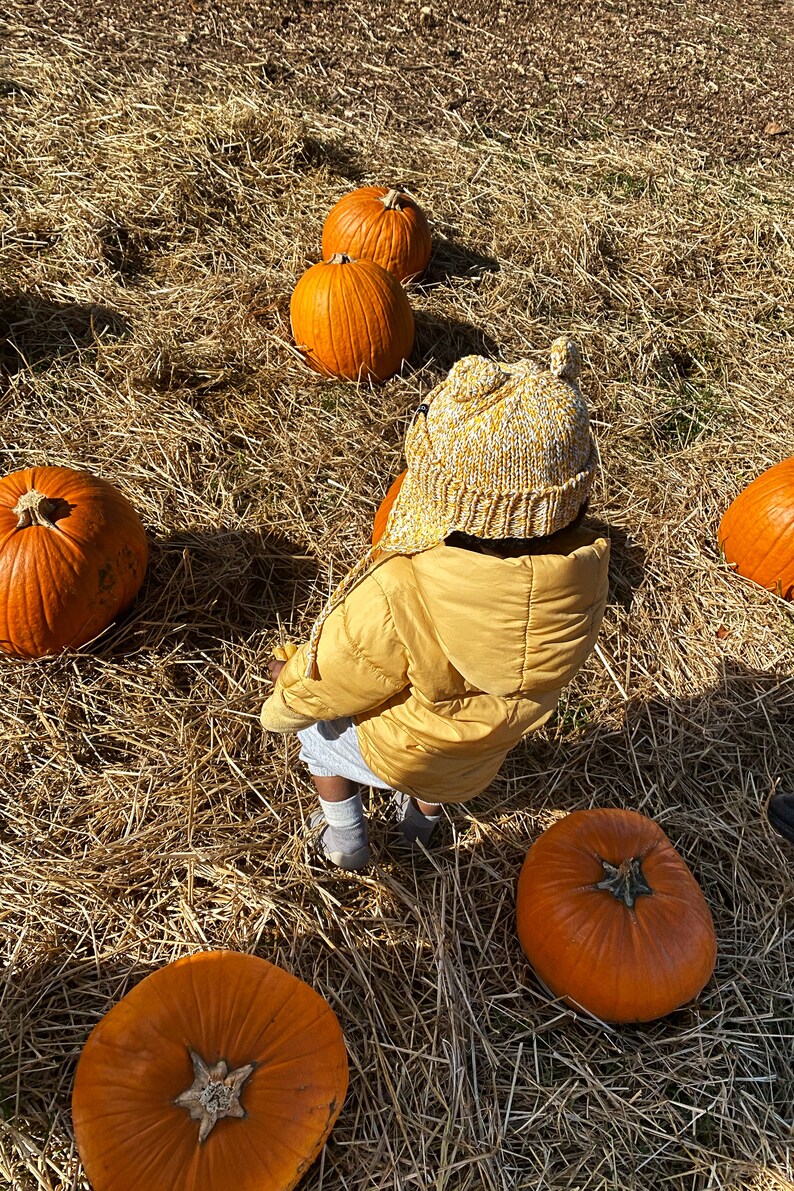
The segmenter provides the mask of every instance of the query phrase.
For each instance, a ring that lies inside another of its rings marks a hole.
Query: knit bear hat
[[[315,623],[309,641],[307,675],[313,672],[320,633],[325,619],[377,560],[387,554],[415,554],[435,547],[455,530],[488,539],[541,537],[558,531],[576,518],[592,487],[597,457],[590,431],[588,411],[577,386],[581,358],[576,344],[562,336],[552,344],[547,372],[525,359],[509,366],[474,355],[461,359],[420,406],[407,433],[405,447],[407,471],[379,542],[341,581]]]
[[[456,530],[487,539],[540,537],[556,532],[575,519],[591,488],[596,465],[596,454],[590,431],[588,411],[577,387],[580,355],[574,342],[561,337],[551,346],[549,371],[543,371],[526,359],[509,366],[472,355],[458,361],[417,412],[405,440],[407,472],[389,516],[379,546],[383,552],[412,554],[432,548]]]

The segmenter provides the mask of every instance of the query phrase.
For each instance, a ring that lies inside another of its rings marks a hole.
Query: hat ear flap
[[[574,381],[578,378],[581,368],[581,357],[579,349],[575,342],[563,336],[553,342],[550,349],[550,371],[553,376],[570,381]]]

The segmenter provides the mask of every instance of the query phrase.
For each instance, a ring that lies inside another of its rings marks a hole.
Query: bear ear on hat
[[[445,392],[457,402],[466,402],[482,398],[500,388],[508,378],[508,374],[496,363],[480,356],[473,355],[463,358],[455,363],[449,373],[444,386]]]
[[[574,341],[563,336],[556,339],[552,344],[550,350],[550,371],[553,376],[570,381],[574,381],[578,378],[581,368],[581,355],[578,347]]]

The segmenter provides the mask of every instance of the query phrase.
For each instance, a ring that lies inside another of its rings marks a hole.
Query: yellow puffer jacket
[[[294,732],[317,721],[353,716],[363,758],[372,771],[395,788],[427,802],[463,802],[481,792],[495,776],[510,748],[551,716],[563,686],[571,680],[593,648],[607,599],[608,541],[581,527],[556,536],[553,549],[507,559],[443,545],[414,556],[390,556],[376,566],[327,618],[319,641],[316,678],[306,678],[306,645],[302,646],[283,668],[260,717],[265,730]]]

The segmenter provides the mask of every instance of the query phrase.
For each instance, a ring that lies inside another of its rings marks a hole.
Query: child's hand
[[[274,659],[268,662],[268,670],[271,681],[275,683],[281,671],[286,663],[283,661]]]
[[[284,645],[275,645],[272,649],[273,660],[268,663],[268,670],[271,680],[275,683],[284,665],[297,651],[297,646],[293,643],[289,642]]]

